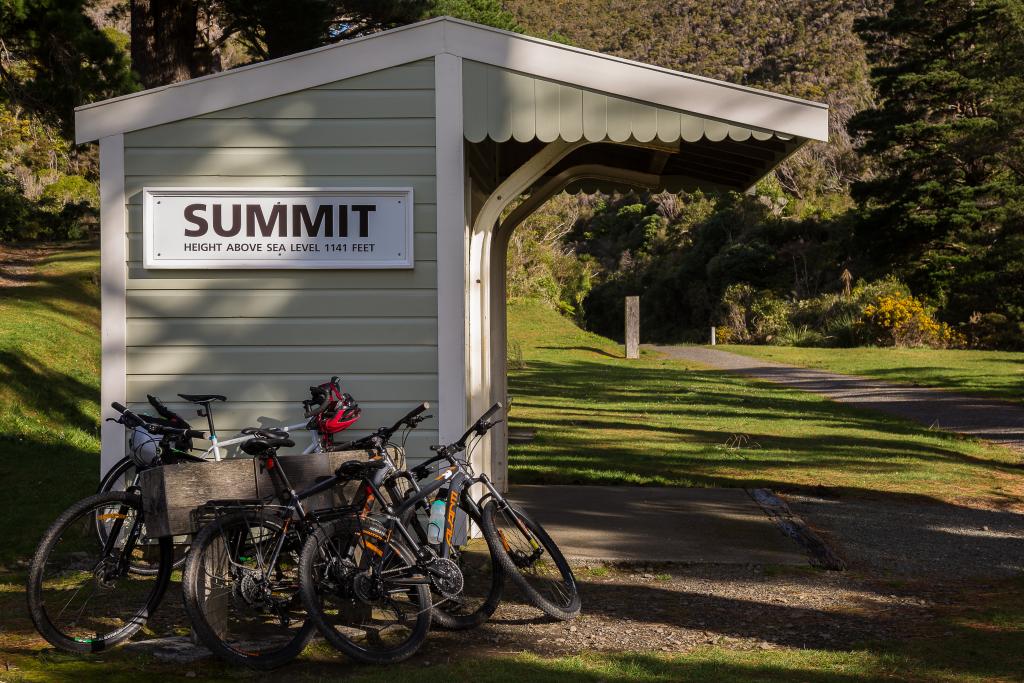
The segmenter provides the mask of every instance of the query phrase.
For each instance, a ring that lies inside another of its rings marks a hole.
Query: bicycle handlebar
[[[388,439],[404,425],[408,424],[411,427],[415,427],[421,420],[414,419],[430,408],[429,402],[423,402],[397,421],[397,422],[385,431]]]
[[[381,427],[371,434],[340,445],[338,450],[358,450],[375,448],[382,444],[378,442],[387,443],[395,433],[404,425],[414,428],[421,422],[432,416],[428,415],[420,417],[430,407],[428,402],[423,402],[401,418],[391,427]]]
[[[454,445],[460,446],[459,450],[464,449],[469,438],[474,434],[482,436],[498,422],[491,422],[489,418],[504,407],[500,402],[496,402],[470,427]]]
[[[444,460],[454,463],[454,455],[465,450],[469,438],[474,434],[482,436],[501,421],[489,419],[503,407],[500,402],[496,402],[466,431],[458,441],[447,445],[430,446],[438,454],[410,470],[418,480],[427,474],[427,467],[436,462]]]
[[[141,427],[147,431],[155,435],[184,436],[191,438],[195,438],[206,439],[205,432],[198,430],[171,427],[154,423],[145,419],[132,411],[119,402],[114,402],[110,405],[122,415],[121,419],[117,421],[130,428],[134,428]]]

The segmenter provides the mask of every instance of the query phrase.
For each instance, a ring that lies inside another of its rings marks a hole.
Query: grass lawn
[[[978,500],[997,504],[1020,500],[1024,487],[1019,453],[846,406],[808,394],[677,361],[648,356],[632,361],[623,360],[621,346],[578,328],[556,313],[531,302],[516,302],[509,307],[509,343],[522,349],[524,368],[510,371],[510,393],[513,397],[511,423],[537,429],[535,442],[510,448],[510,475],[513,482],[703,486],[767,486],[780,490],[822,486],[870,495],[921,495],[947,501]]]
[[[857,348],[845,349],[739,345],[727,345],[718,348],[740,354],[792,365],[915,385],[948,389],[964,393],[1002,398],[1024,403],[1024,352],[879,348]]]
[[[99,323],[98,250],[87,248],[39,250],[32,254],[34,267],[17,263],[27,254],[24,250],[0,250],[0,314],[0,480],[5,483],[6,495],[0,496],[0,517],[5,523],[4,543],[0,543],[0,565],[31,553],[42,530],[70,503],[94,491],[99,469],[98,407],[99,389]]]

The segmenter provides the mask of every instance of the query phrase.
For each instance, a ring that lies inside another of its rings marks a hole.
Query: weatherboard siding
[[[424,60],[299,92],[125,134],[125,186],[127,207],[127,396],[129,403],[141,404],[151,392],[190,415],[191,407],[177,399],[176,393],[224,393],[230,402],[214,409],[221,437],[244,426],[301,422],[301,400],[308,397],[308,387],[337,373],[365,410],[354,436],[400,416],[420,400],[437,401],[437,298],[433,60]],[[142,264],[142,187],[413,187],[415,269],[377,270],[146,270]],[[437,440],[433,420],[417,431],[416,444]]]

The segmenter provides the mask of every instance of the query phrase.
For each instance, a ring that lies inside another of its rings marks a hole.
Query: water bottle
[[[440,543],[443,533],[446,509],[447,491],[441,491],[431,505],[430,508],[427,535],[428,542],[431,544],[436,544]]]

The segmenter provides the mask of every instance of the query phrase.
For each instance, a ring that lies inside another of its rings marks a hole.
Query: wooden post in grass
[[[635,359],[639,358],[639,320],[640,316],[639,305],[639,296],[629,296],[625,298],[625,337],[626,359]]]

